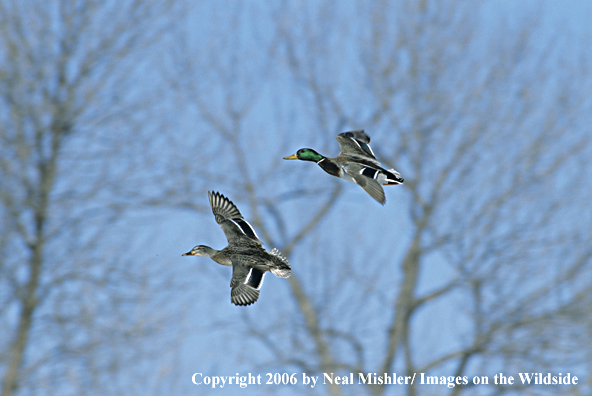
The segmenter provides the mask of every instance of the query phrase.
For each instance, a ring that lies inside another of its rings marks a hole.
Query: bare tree
[[[118,220],[127,204],[114,194],[118,185],[130,180],[137,168],[132,155],[150,128],[137,123],[153,112],[155,101],[146,95],[141,79],[151,77],[151,72],[141,65],[149,61],[150,45],[156,42],[165,26],[166,1],[127,1],[112,3],[89,1],[0,1],[0,213],[3,231],[0,240],[0,333],[0,371],[3,396],[26,393],[82,394],[113,390],[123,385],[115,374],[128,360],[141,353],[140,340],[158,326],[158,318],[140,317],[132,312],[142,306],[142,296],[150,295],[141,265],[120,256],[128,248],[118,236]],[[110,374],[110,382],[101,379]]]
[[[433,371],[458,376],[478,374],[477,366],[492,376],[496,370],[550,370],[563,367],[571,360],[586,361],[580,351],[554,347],[563,325],[558,324],[558,317],[576,317],[582,308],[581,300],[589,278],[582,282],[581,275],[590,272],[592,250],[582,241],[590,239],[587,221],[576,216],[573,205],[583,209],[589,185],[581,182],[581,171],[571,168],[590,153],[591,143],[581,116],[589,112],[585,99],[590,80],[570,80],[569,75],[585,75],[590,61],[566,63],[551,51],[552,44],[537,48],[539,29],[534,20],[525,18],[517,27],[499,26],[498,30],[512,32],[513,40],[505,36],[488,40],[478,36],[476,9],[453,2],[403,2],[395,6],[389,3],[370,7],[360,5],[358,15],[368,16],[366,33],[359,38],[340,29],[342,40],[355,44],[361,75],[345,77],[368,84],[370,89],[349,89],[375,105],[363,124],[397,133],[381,136],[376,151],[381,158],[392,158],[407,179],[409,231],[406,242],[400,246],[400,259],[387,259],[380,267],[396,270],[397,286],[385,296],[393,314],[383,322],[382,352],[373,351],[374,364],[366,364],[364,357],[366,332],[342,331],[321,324],[307,329],[312,339],[323,338],[331,347],[311,351],[321,365],[299,364],[305,371],[324,372],[328,360],[335,370],[386,373],[397,371],[409,374]],[[340,48],[324,36],[319,19],[335,27],[341,23],[338,17],[326,22],[327,12],[320,12],[298,24],[305,32],[294,31],[291,24],[282,28],[287,58],[294,74],[306,80],[315,98],[323,98],[328,112],[354,122],[360,119],[360,109],[339,96],[344,80],[333,81],[317,70],[330,69],[344,59],[327,48],[315,52],[326,41]],[[468,328],[462,341],[446,339],[431,341],[429,351],[424,349],[420,328],[439,326],[431,308],[456,303],[446,312],[460,316]],[[368,267],[377,260],[368,258],[349,268],[364,268],[351,277],[359,282],[367,277]],[[385,316],[384,306],[372,308],[373,293],[364,294],[364,312]],[[339,355],[343,344],[361,352],[352,364]],[[308,305],[323,313],[325,302],[311,293]],[[561,188],[572,190],[572,205],[567,205]],[[445,272],[435,280],[422,280],[422,274]],[[389,388],[376,386],[370,392],[381,395]],[[389,288],[374,277],[377,290]],[[454,387],[450,394],[459,394],[468,387]],[[344,291],[353,300],[350,289],[342,286],[334,292]],[[419,390],[410,386],[405,391],[412,396]],[[560,78],[561,86],[543,83]],[[488,53],[470,52],[476,48],[488,48]],[[356,320],[373,322],[371,318],[356,316]],[[290,352],[279,356],[288,363]],[[571,253],[566,256],[562,253],[570,246]],[[500,358],[505,364],[494,364]]]
[[[587,129],[590,53],[576,44],[564,53],[562,44],[579,42],[566,33],[551,39],[533,17],[522,16],[504,23],[488,14],[488,3],[478,6],[457,2],[352,2],[339,12],[328,2],[309,7],[293,2],[266,13],[246,6],[212,13],[211,21],[193,40],[183,43],[168,66],[179,91],[199,124],[197,138],[186,146],[199,160],[174,158],[174,163],[192,177],[179,179],[154,203],[194,209],[209,217],[204,191],[218,188],[238,204],[265,241],[288,254],[295,269],[286,289],[275,288],[276,302],[263,315],[254,308],[242,316],[255,349],[263,346],[270,359],[259,364],[318,375],[322,373],[394,373],[405,375],[468,376],[467,386],[403,387],[371,385],[364,387],[325,386],[331,395],[361,391],[378,395],[403,389],[408,395],[479,392],[493,394],[526,391],[521,387],[472,386],[472,376],[513,371],[576,369],[585,363],[590,350],[574,347],[580,333],[589,333],[589,320],[582,316],[590,297],[585,292],[590,283],[589,214],[583,214],[590,185],[585,162],[592,147]],[[392,189],[384,209],[309,164],[282,164],[280,158],[300,147],[310,146],[330,156],[337,151],[334,135],[349,128],[366,127],[379,160],[401,171],[406,180],[404,187]],[[274,36],[265,40],[244,21],[255,12],[262,30],[270,29],[262,15],[274,20]],[[258,120],[264,111],[281,114],[268,125]],[[303,114],[290,119],[288,106]],[[572,387],[569,391],[586,393],[586,387]],[[236,331],[233,320],[221,324]],[[290,97],[289,106],[277,98]],[[563,336],[566,327],[575,334]]]

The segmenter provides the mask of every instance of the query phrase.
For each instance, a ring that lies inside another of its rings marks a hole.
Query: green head
[[[315,151],[315,150],[307,148],[304,148],[299,150],[294,154],[292,155],[287,157],[283,157],[283,159],[287,159],[289,160],[296,159],[305,161],[309,161],[318,162],[324,158],[325,157]]]

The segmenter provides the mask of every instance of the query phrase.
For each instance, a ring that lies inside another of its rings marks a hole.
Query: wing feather
[[[265,272],[252,267],[248,267],[240,262],[233,261],[233,276],[230,283],[231,289],[231,302],[236,305],[246,306],[256,302],[259,297],[261,287],[263,283]]]
[[[345,172],[353,179],[355,183],[361,186],[369,195],[380,203],[384,205],[386,201],[385,193],[380,183],[376,179],[379,173],[378,169],[375,169],[357,164],[349,164],[344,167]]]
[[[376,161],[376,158],[369,144],[371,138],[362,130],[358,130],[356,131],[352,131],[340,133],[336,138],[340,146],[340,156],[345,156],[349,155],[354,156],[361,157]]]
[[[233,202],[223,195],[217,192],[208,192],[211,207],[217,223],[219,224],[226,236],[229,243],[243,240],[247,240],[262,245],[261,241],[257,235],[253,227],[245,220],[236,206]]]
[[[360,174],[352,175],[357,184],[358,184],[373,198],[383,205],[385,204],[386,200],[385,194],[383,189],[381,185],[375,180]]]

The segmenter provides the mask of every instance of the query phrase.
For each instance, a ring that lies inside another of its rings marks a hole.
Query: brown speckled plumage
[[[215,192],[208,192],[209,199],[211,208],[217,222],[224,232],[229,244],[223,249],[219,251],[204,245],[198,245],[182,256],[204,256],[209,257],[220,264],[233,267],[233,274],[230,285],[231,289],[231,302],[237,305],[250,305],[258,299],[264,276],[267,271],[271,271],[276,276],[286,278],[291,275],[291,268],[288,260],[275,249],[270,252],[266,251],[251,225],[245,220],[236,206],[222,194]]]

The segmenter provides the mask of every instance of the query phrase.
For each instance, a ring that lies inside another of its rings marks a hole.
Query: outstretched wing
[[[380,171],[369,166],[365,166],[360,164],[350,164],[343,167],[346,173],[353,178],[354,182],[362,187],[369,195],[380,203],[384,205],[386,201],[385,193],[380,183],[376,179]]]
[[[262,242],[261,242],[252,226],[244,219],[236,206],[227,198],[223,195],[217,192],[208,192],[210,204],[217,223],[219,224],[226,236],[229,243],[230,243],[245,239],[262,245]]]
[[[370,137],[362,130],[358,130],[340,133],[336,138],[340,146],[340,155],[348,155],[361,157],[370,160],[376,161],[376,158],[372,150],[369,145],[370,141]]]
[[[259,270],[255,268],[246,266],[242,263],[233,261],[233,276],[230,284],[231,290],[231,302],[236,305],[245,306],[249,305],[257,301],[260,293],[260,289],[263,283],[265,272]]]

